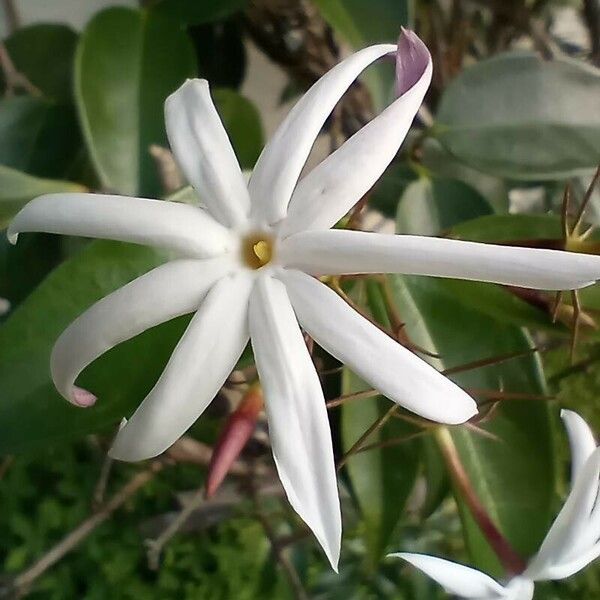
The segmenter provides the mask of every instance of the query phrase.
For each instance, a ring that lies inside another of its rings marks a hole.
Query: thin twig
[[[104,501],[105,494],[112,466],[114,461],[107,452],[103,460],[98,480],[96,484],[92,498],[92,505],[94,509],[102,505]]]
[[[150,569],[157,570],[159,566],[160,556],[164,547],[179,530],[184,526],[191,514],[201,507],[206,500],[204,487],[198,490],[186,504],[169,526],[156,538],[152,540],[146,540],[148,564]]]
[[[282,568],[287,578],[294,596],[295,600],[310,600],[304,588],[297,571],[287,555],[285,551],[285,547],[278,538],[269,520],[258,508],[258,502],[255,502],[257,508],[256,517],[261,524],[271,545],[273,553],[277,561]]]
[[[346,453],[339,459],[337,466],[338,471],[342,468],[350,457],[354,454],[359,451],[363,444],[371,435],[379,430],[398,410],[398,405],[394,404],[386,413],[374,421],[372,425],[366,430]]]

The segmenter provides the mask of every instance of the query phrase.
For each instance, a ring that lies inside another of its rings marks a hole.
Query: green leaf
[[[496,524],[517,550],[524,555],[532,555],[546,532],[554,495],[554,454],[548,405],[537,401],[510,401],[501,405],[484,428],[498,438],[489,439],[464,427],[450,428],[469,477],[480,499]],[[434,364],[443,369],[530,348],[531,342],[521,329],[498,321],[465,306],[460,299],[451,295],[433,278],[405,277],[391,277],[397,306],[411,341],[441,356]],[[452,376],[457,383],[467,388],[541,394],[546,391],[538,358],[530,356]],[[483,537],[463,507],[466,541],[472,560],[478,567],[497,574],[499,567]],[[523,527],[523,518],[527,519],[527,528]]]
[[[396,525],[402,516],[405,504],[416,480],[419,462],[417,441],[409,441],[404,443],[357,453],[349,458],[346,466],[353,493],[364,520],[364,530],[369,568],[374,569],[384,553]],[[385,414],[393,405],[381,395],[371,398],[350,401],[342,405],[341,435],[343,448],[346,453],[373,422]],[[379,443],[408,436],[414,432],[414,428],[398,420],[392,420],[365,441],[365,445]],[[349,394],[368,389],[368,385],[348,370],[344,370],[342,381],[342,393]]]
[[[431,179],[424,177],[408,185],[398,206],[397,215],[398,233],[424,235],[437,235],[443,232],[456,223],[470,219],[475,215],[493,214],[493,210],[484,197],[471,187],[459,180],[435,178]]]
[[[18,452],[60,439],[73,439],[85,433],[102,429],[130,412],[149,390],[183,329],[181,320],[171,321],[119,346],[94,363],[81,377],[82,385],[91,387],[99,398],[97,406],[87,411],[74,407],[57,395],[49,376],[49,360],[52,347],[57,338],[70,322],[98,299],[164,261],[164,255],[144,247],[101,241],[91,243],[81,252],[57,267],[27,299],[17,308],[0,328],[0,386],[3,392],[0,401],[0,454]]]
[[[71,101],[73,93],[72,77],[74,53],[78,35],[67,25],[42,23],[20,28],[5,40],[6,49],[17,70],[28,78],[31,83],[43,93],[47,98],[67,103]],[[2,89],[6,86],[2,75],[1,81]]]
[[[0,230],[6,227],[12,216],[27,202],[37,196],[48,193],[85,191],[83,187],[75,183],[37,178],[11,168],[0,165]]]
[[[219,21],[244,8],[249,0],[160,0],[156,5],[155,10],[177,21],[186,26],[195,25],[208,22]]]
[[[515,548],[526,556],[534,552],[545,533],[554,496],[554,450],[548,405],[537,401],[511,401],[502,403],[489,421],[481,426],[498,437],[492,440],[464,427],[451,427],[451,432],[466,470],[477,493],[493,520]],[[500,307],[507,312],[506,298],[499,302],[497,293],[509,293],[495,285],[413,276],[389,276],[396,307],[412,342],[441,358],[428,360],[441,370],[528,349],[532,343],[522,328],[512,325],[505,315],[492,313]],[[540,363],[536,356],[529,355],[521,358],[460,373],[450,377],[463,387],[484,390],[501,390],[531,394],[545,394],[545,385]],[[500,570],[498,562],[461,499],[457,496],[467,545],[472,560],[480,568],[497,575]],[[415,230],[416,223],[426,221],[425,216],[406,210],[396,226],[400,230]],[[467,215],[448,211],[446,225],[455,226],[454,230],[464,226],[452,224]],[[484,216],[465,223],[474,223],[502,219],[495,216]],[[484,210],[485,205],[473,203],[471,217]],[[437,205],[433,204],[432,220],[437,221]],[[530,309],[528,305],[520,303],[514,311]],[[433,472],[431,463],[434,458],[428,456],[428,471]],[[522,528],[524,514],[529,527]]]
[[[419,461],[419,441],[414,440],[395,445],[373,449],[355,454],[349,458],[346,466],[353,493],[364,520],[368,567],[374,570],[386,550],[387,543],[403,513],[405,504],[416,480]],[[373,422],[384,415],[393,405],[382,396],[345,402],[342,406],[341,428],[342,446],[346,453]],[[362,305],[368,305],[375,320],[385,326],[389,326],[382,295],[379,286],[370,280],[364,285],[357,285],[352,292]],[[364,445],[375,444],[405,437],[416,432],[415,428],[403,422],[393,419],[364,441]],[[345,368],[342,378],[342,394],[350,394],[368,389],[368,385]]]
[[[261,121],[259,112],[250,101],[234,91],[227,89],[218,89],[213,91],[213,99],[229,136],[242,169],[252,169],[262,149],[264,141]]]
[[[162,192],[157,170],[149,151],[151,144],[167,145],[163,112],[164,100],[188,77],[193,77],[196,71],[194,51],[189,39],[176,23],[157,13],[121,8],[110,8],[96,15],[87,26],[77,48],[75,74],[76,99],[85,139],[94,165],[103,186],[121,193],[159,196]]]
[[[600,114],[597,108],[600,91],[600,71],[580,61],[562,57],[545,60],[533,53],[514,52],[504,54],[482,61],[467,69],[450,84],[442,96],[434,130],[437,137],[453,155],[468,164],[487,173],[522,180],[559,179],[574,175],[597,165],[600,154]]]
[[[506,214],[508,215],[498,215],[484,216],[457,224],[453,227],[450,233],[453,238],[481,242],[512,242],[522,240],[560,240],[562,236],[560,219],[554,215]]]
[[[393,163],[385,172],[384,174],[376,184],[369,197],[369,207],[377,210],[387,217],[394,219],[396,215],[399,201],[408,186],[418,178],[417,174],[411,167],[404,163]]]
[[[57,178],[63,177],[73,162],[81,142],[76,116],[71,107],[41,98],[22,96],[0,99],[0,164],[42,177]]]

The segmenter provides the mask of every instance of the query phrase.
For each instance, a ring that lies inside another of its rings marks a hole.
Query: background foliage
[[[188,77],[208,77],[218,109],[243,167],[251,170],[263,145],[270,110],[241,93],[247,79],[265,75],[255,64],[276,63],[285,75],[280,111],[351,49],[395,39],[402,25],[415,28],[431,49],[436,67],[432,89],[399,155],[366,199],[366,210],[353,216],[360,226],[471,240],[563,248],[559,201],[567,181],[580,201],[600,160],[600,6],[596,0],[449,0],[202,0],[156,0],[98,9],[80,31],[62,23],[20,24],[17,4],[3,2],[8,32],[0,47],[0,228],[31,198],[48,191],[106,191],[185,201],[187,192],[168,152],[162,113],[165,98]],[[389,400],[365,394],[330,411],[337,456],[347,462],[340,473],[345,532],[340,574],[336,576],[275,487],[251,491],[247,478],[231,478],[213,502],[203,504],[165,548],[158,564],[149,563],[147,540],[159,537],[204,478],[205,466],[180,461],[164,466],[64,558],[23,586],[18,577],[146,467],[115,464],[99,499],[106,448],[120,418],[131,411],[155,382],[187,320],[178,318],[112,350],[86,370],[81,381],[103,398],[95,409],[80,411],[61,401],[49,378],[47,358],[63,327],[96,300],[164,260],[162,253],[130,245],[28,234],[13,248],[0,236],[0,297],[11,303],[0,324],[0,597],[64,598],[289,598],[426,600],[444,597],[436,586],[403,565],[384,561],[385,552],[402,549],[436,553],[467,562],[500,577],[502,568],[449,475],[435,432],[392,416],[363,441],[366,430],[390,410]],[[567,471],[564,437],[557,418],[560,405],[578,409],[599,429],[600,341],[596,325],[600,291],[597,285],[580,294],[585,313],[573,361],[568,350],[573,311],[568,297],[552,321],[553,295],[472,282],[389,276],[344,283],[346,293],[389,332],[432,356],[428,359],[471,392],[490,413],[481,424],[452,429],[453,440],[479,499],[510,544],[525,557],[535,552],[564,495]],[[391,99],[391,69],[380,64],[351,89],[327,125],[315,153],[340,144]],[[600,591],[600,567],[593,567],[569,581],[539,587],[539,599],[592,598]],[[189,434],[208,452],[233,405],[224,392]],[[317,350],[316,362],[332,372],[323,379],[328,398],[365,391],[365,384]],[[261,421],[240,463],[271,468],[265,424]],[[595,226],[600,210],[600,192],[591,194],[585,221]],[[238,368],[252,370],[252,358],[247,352]]]

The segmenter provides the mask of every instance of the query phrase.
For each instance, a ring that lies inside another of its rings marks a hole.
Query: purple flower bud
[[[413,31],[402,28],[397,45],[396,62],[396,92],[398,97],[405,93],[417,83],[425,71],[431,59],[430,54],[426,46],[423,42]]]

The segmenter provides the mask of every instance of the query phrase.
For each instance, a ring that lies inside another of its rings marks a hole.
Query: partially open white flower
[[[581,570],[600,555],[600,451],[597,447],[591,430],[579,414],[564,409],[561,414],[567,430],[571,449],[572,479],[571,491],[563,507],[544,540],[538,552],[531,560],[523,573],[502,585],[482,572],[450,561],[422,554],[398,553],[390,555],[404,559],[441,584],[446,591],[461,598],[476,600],[532,600],[534,591],[534,582],[564,579]]]
[[[174,156],[206,208],[146,199],[104,195],[66,194],[44,196],[31,201],[14,219],[7,234],[14,243],[19,232],[38,231],[103,238],[160,246],[178,252],[181,258],[166,263],[104,298],[73,322],[57,341],[52,357],[51,372],[59,392],[76,405],[89,406],[96,400],[93,394],[75,386],[75,379],[87,365],[112,347],[160,323],[186,313],[197,311],[156,385],[118,435],[110,455],[121,460],[141,460],[163,452],[202,414],[236,363],[250,338],[264,392],[273,452],[278,471],[292,506],[312,529],[335,567],[339,557],[341,522],[330,431],[321,387],[298,324],[318,343],[391,400],[428,419],[452,424],[464,422],[476,413],[476,403],[458,387],[349,307],[334,291],[311,276],[325,274],[399,272],[490,281],[539,288],[578,288],[600,278],[600,258],[563,252],[497,246],[415,236],[400,236],[330,229],[370,189],[394,157],[408,131],[432,78],[430,53],[415,34],[404,30],[398,44],[373,45],[352,55],[328,72],[301,98],[264,149],[247,186],[204,80],[189,80],[166,101],[166,126]],[[384,56],[397,54],[398,99],[302,179],[300,175],[318,133],[341,96],[367,66]]]

